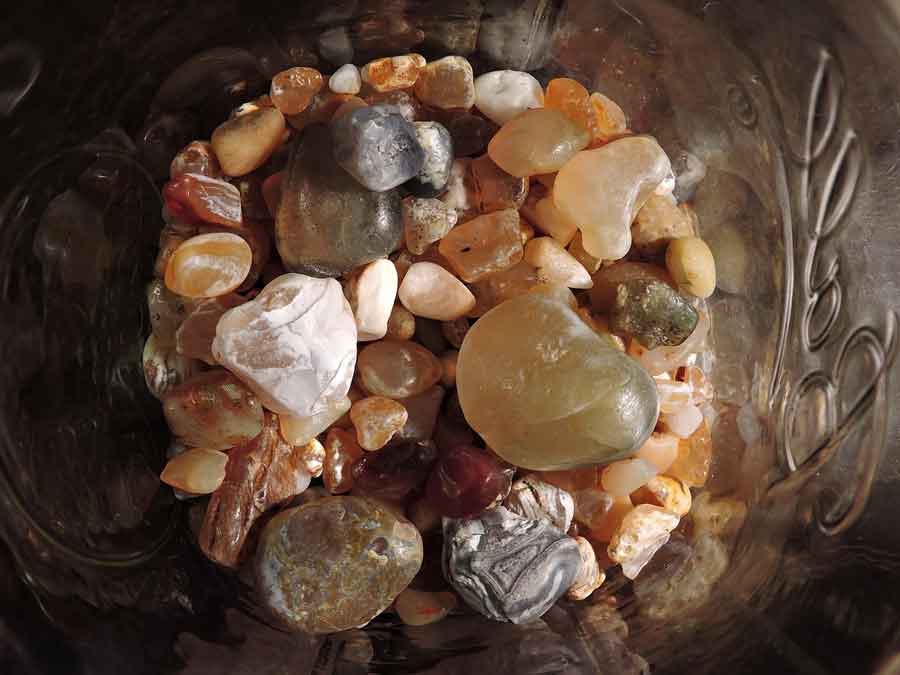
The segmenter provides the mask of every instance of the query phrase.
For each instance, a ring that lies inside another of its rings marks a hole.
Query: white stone
[[[585,599],[605,581],[605,575],[600,569],[593,546],[587,539],[579,536],[574,538],[578,545],[581,558],[581,568],[575,581],[567,592],[567,598],[577,601]]]
[[[381,259],[369,263],[351,277],[345,286],[345,294],[355,317],[358,334],[358,341],[371,341],[381,339],[386,335],[388,321],[397,295],[398,285],[398,274],[395,265],[387,259]]]
[[[217,361],[246,383],[259,397],[264,406],[279,414],[310,417],[326,410],[333,402],[346,396],[350,386],[356,362],[357,334],[355,319],[339,283],[333,279],[322,279],[291,273],[280,276],[265,287],[256,298],[225,313],[218,323],[212,351]]]
[[[179,354],[174,347],[162,344],[155,334],[151,334],[145,344],[142,357],[142,362],[146,384],[151,394],[159,399],[169,390],[187,380],[190,376],[200,371],[200,365],[198,361]]]
[[[466,315],[475,305],[475,297],[463,283],[441,266],[430,262],[420,262],[412,265],[407,272],[399,289],[399,298],[404,307],[416,316],[442,321],[450,321]]]
[[[700,409],[694,405],[688,405],[680,408],[673,412],[661,414],[661,419],[668,429],[675,435],[681,438],[688,438],[694,433],[703,421],[703,415]]]
[[[558,241],[551,237],[537,237],[528,242],[525,248],[524,258],[527,263],[537,268],[538,276],[542,283],[558,284],[569,288],[584,289],[593,287],[593,282],[589,273]]]
[[[601,483],[604,490],[614,497],[625,497],[646,484],[651,479],[658,474],[657,468],[647,460],[640,458],[632,458],[611,463],[606,467],[601,475]]]
[[[540,83],[528,73],[514,70],[500,70],[483,74],[475,79],[475,106],[487,117],[497,124],[502,125],[527,109],[544,107],[544,95]]]
[[[634,579],[657,551],[668,541],[671,532],[679,523],[678,516],[659,507],[642,503],[626,515],[616,532],[612,536],[608,549],[608,554],[611,559],[622,566],[623,574],[630,579]]]
[[[329,80],[329,87],[332,92],[339,94],[349,94],[354,95],[358,94],[361,88],[361,78],[359,70],[354,64],[348,63],[337,69],[331,76]]]

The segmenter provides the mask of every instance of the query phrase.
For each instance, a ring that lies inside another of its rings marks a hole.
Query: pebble
[[[597,134],[596,113],[587,89],[577,81],[570,78],[554,78],[548,83],[544,103],[546,108],[560,111],[590,134],[592,140]]]
[[[410,397],[405,398],[400,401],[407,410],[408,416],[406,424],[396,435],[396,439],[411,441],[427,441],[433,438],[438,416],[444,397],[444,389],[439,386],[433,386],[424,392]]]
[[[441,324],[442,332],[447,342],[457,349],[461,347],[464,338],[470,327],[470,323],[468,319],[464,317],[459,318],[451,321],[446,321]]]
[[[376,91],[381,93],[410,88],[415,85],[426,65],[426,61],[424,57],[418,54],[408,54],[400,56],[381,58],[367,63],[361,70],[361,81]]]
[[[547,197],[537,200],[526,215],[533,224],[544,233],[552,237],[564,247],[568,246],[579,231],[576,224],[565,219],[556,207],[552,199]]]
[[[606,260],[618,260],[626,255],[631,246],[631,225],[637,213],[671,171],[670,161],[655,139],[641,136],[622,138],[597,149],[584,151],[577,154],[559,170],[553,189],[554,203],[565,219],[577,223],[582,232],[584,247],[592,256]]]
[[[396,399],[402,399],[422,393],[436,384],[441,376],[441,366],[436,356],[420,345],[410,341],[390,341],[384,340],[368,345],[360,352],[357,367],[360,382],[370,394]]]
[[[623,110],[615,101],[600,93],[591,93],[590,100],[595,116],[595,125],[593,135],[593,143],[598,144],[611,141],[627,132],[627,119]]]
[[[229,294],[200,301],[181,324],[176,333],[176,348],[179,354],[188,358],[201,360],[209,365],[218,365],[212,353],[212,344],[215,337],[217,324],[222,315],[230,309],[241,304],[245,301],[243,297],[235,293]]]
[[[475,297],[464,284],[441,266],[428,262],[420,262],[412,265],[407,272],[398,292],[400,301],[413,315],[440,321],[450,321],[464,316],[475,306]]]
[[[675,411],[661,414],[661,421],[671,433],[680,438],[689,438],[699,427],[703,421],[703,415],[701,411],[697,406],[691,405],[687,405]]]
[[[286,274],[267,285],[256,298],[227,312],[219,321],[213,351],[215,358],[244,381],[255,391],[265,406],[276,413],[307,417],[326,411],[331,403],[346,396],[354,373],[357,333],[354,317],[338,283],[331,279],[318,279],[298,274]]]
[[[468,316],[475,317],[482,316],[488,311],[506,300],[526,294],[538,283],[537,274],[533,267],[523,261],[503,271],[490,274],[481,281],[470,284],[469,287],[476,299],[476,305]]]
[[[261,535],[255,565],[257,591],[263,604],[278,621],[292,630],[315,634],[336,632],[363,626],[387,608],[414,577],[422,564],[423,552],[421,537],[413,525],[370,499],[343,496],[324,498],[278,514],[267,524]]]
[[[261,187],[264,201],[269,214],[270,218],[274,219],[277,215],[277,211],[281,200],[282,188],[285,172],[282,170],[271,175],[264,180]]]
[[[448,387],[454,387],[456,382],[456,371],[459,354],[457,350],[449,350],[441,355],[440,358],[443,370],[441,381],[442,384]]]
[[[617,532],[613,535],[608,548],[608,554],[611,559],[622,566],[623,574],[630,579],[635,579],[643,568],[653,556],[669,539],[671,531],[680,523],[678,516],[663,509],[649,504],[640,504],[625,516]]]
[[[499,127],[491,121],[477,115],[469,113],[455,114],[446,126],[451,134],[455,156],[459,158],[485,153],[490,140],[497,131]]]
[[[705,485],[709,476],[712,459],[712,440],[709,427],[704,420],[690,438],[679,440],[677,456],[665,473],[682,481],[689,486],[699,488]]]
[[[644,460],[655,467],[656,471],[660,473],[666,473],[676,460],[678,456],[679,441],[678,437],[671,434],[654,432],[644,445],[635,453],[635,457]]]
[[[682,237],[671,241],[666,250],[666,266],[669,272],[681,290],[695,297],[702,298],[707,298],[712,295],[716,287],[716,267],[713,255],[708,245],[698,237]]]
[[[470,169],[471,159],[464,158],[454,160],[446,191],[440,198],[449,208],[455,211],[458,222],[466,221],[478,215],[477,200],[470,178]]]
[[[202,141],[193,141],[179,151],[171,163],[169,174],[171,181],[188,173],[217,179],[222,177],[222,169],[210,143]]]
[[[572,256],[593,276],[603,265],[603,260],[594,257],[584,249],[582,235],[580,231],[576,231],[567,249]],[[559,241],[559,237],[555,237]]]
[[[342,103],[334,112],[331,118],[332,122],[349,113],[360,108],[366,107],[368,104],[362,99],[356,96],[352,96]]]
[[[601,475],[601,484],[604,490],[614,497],[625,497],[644,485],[658,473],[657,468],[647,460],[635,457],[633,458],[611,463],[604,469]]]
[[[529,182],[527,178],[514,177],[499,168],[487,154],[472,160],[469,167],[479,210],[483,213],[487,213],[510,208],[518,209],[524,204],[529,192]]]
[[[415,332],[415,316],[400,304],[395,304],[391,312],[388,322],[386,337],[393,340],[408,340],[412,338]]]
[[[355,97],[349,94],[337,94],[328,89],[322,89],[313,99],[309,106],[299,114],[287,116],[287,121],[293,129],[299,132],[314,124],[327,124],[334,118],[336,113],[342,106]]]
[[[413,195],[421,197],[435,197],[441,194],[446,190],[450,178],[454,155],[453,141],[450,133],[447,128],[438,122],[430,121],[414,122],[416,139],[424,154],[424,161],[418,175],[408,181],[405,186]]]
[[[351,400],[346,396],[339,399],[330,400],[323,411],[308,417],[299,417],[285,414],[279,415],[280,431],[283,438],[293,446],[303,446],[315,439],[318,435],[326,430],[350,410]]]
[[[165,345],[157,338],[155,334],[151,334],[145,344],[142,354],[142,366],[146,385],[151,394],[159,400],[170,389],[179,385],[199,371],[199,364],[189,357],[179,354],[172,345]]]
[[[499,462],[495,456],[484,450],[471,446],[457,446],[442,454],[430,474],[426,488],[426,496],[430,505],[443,516],[454,518],[466,518],[473,517],[497,504],[506,497],[510,490],[513,471]]]
[[[443,559],[444,575],[456,591],[471,608],[493,620],[524,624],[543,615],[575,582],[581,568],[581,556],[576,542],[545,521],[525,519],[500,506],[472,520],[444,520],[444,546]]]
[[[579,536],[574,538],[581,557],[581,567],[575,580],[566,592],[566,597],[571,600],[578,601],[586,599],[598,588],[605,582],[605,574],[600,570],[593,546],[587,539]]]
[[[621,284],[635,280],[656,281],[667,283],[674,288],[674,283],[664,269],[656,265],[646,263],[628,262],[619,262],[603,266],[592,278],[595,283],[590,293],[592,306],[595,311],[605,314],[610,313],[615,306],[618,286]]]
[[[674,370],[683,365],[690,355],[701,350],[703,347],[710,328],[709,316],[704,312],[698,312],[699,316],[696,327],[687,339],[680,345],[676,347],[661,347],[651,350],[646,349],[633,340],[629,346],[629,351],[651,375],[658,375],[664,372]]]
[[[564,490],[552,484],[545,482],[534,476],[527,476],[518,480],[513,484],[509,494],[504,501],[504,506],[512,512],[524,518],[532,520],[545,520],[561,531],[567,532],[572,523],[575,512],[575,504],[572,496]]]
[[[613,331],[636,338],[642,346],[652,350],[660,346],[672,347],[683,344],[695,329],[698,321],[698,313],[689,303],[666,283],[654,280],[635,279],[618,284],[616,300],[610,315],[610,326]]]
[[[407,91],[399,90],[382,93],[375,92],[364,96],[364,101],[370,105],[388,105],[397,108],[399,112],[404,119],[411,123],[424,119],[423,107],[420,102]]]
[[[536,109],[526,111],[503,125],[488,144],[488,154],[501,169],[514,176],[522,177],[557,172],[589,144],[590,134],[559,111],[547,109]]]
[[[660,409],[661,413],[673,413],[688,405],[693,404],[693,392],[692,387],[688,382],[673,380],[668,373],[663,373],[654,377],[660,401]]]
[[[726,222],[718,225],[710,232],[707,241],[715,261],[716,275],[716,287],[728,293],[739,295],[745,295],[748,282],[752,277],[754,268],[751,256],[752,252],[752,245],[748,238],[751,233],[742,223]]]
[[[454,226],[457,221],[457,213],[443,202],[437,199],[427,198],[408,198],[403,200],[402,207],[402,216],[406,246],[411,253],[418,255],[425,253],[429,246],[443,238]]]
[[[358,342],[378,340],[386,336],[389,317],[397,297],[398,283],[397,269],[392,262],[386,259],[381,259],[369,263],[353,274],[344,286],[345,293],[356,321]]]
[[[192,310],[194,306],[193,301],[178,295],[168,290],[162,280],[154,279],[148,286],[146,292],[148,310],[152,331],[159,346],[171,346],[175,344],[176,333],[179,326]]]
[[[420,591],[407,588],[399,594],[394,603],[395,610],[403,623],[409,626],[423,626],[438,622],[447,616],[457,605],[456,597],[452,593],[444,592],[434,592]]]
[[[566,469],[590,463],[607,462],[633,452],[645,442],[656,424],[658,405],[655,384],[640,366],[597,334],[564,302],[545,294],[531,293],[504,302],[477,321],[468,333],[460,351],[457,372],[457,390],[467,422],[502,457],[514,465],[535,470]]]
[[[191,448],[168,461],[159,479],[164,483],[191,495],[201,495],[213,493],[221,484],[225,476],[225,468],[228,461],[228,455],[220,451],[197,448]]]
[[[335,161],[362,185],[372,191],[383,192],[396,187],[419,174],[424,165],[425,154],[417,139],[416,128],[399,114],[399,110],[391,106],[373,105],[355,110],[332,122],[333,150]]]
[[[474,82],[475,96],[474,105],[489,119],[501,126],[528,109],[544,107],[544,94],[540,83],[529,73],[511,70],[499,70],[486,73],[478,77]]]
[[[386,256],[396,249],[402,235],[402,222],[400,214],[400,197],[397,191],[373,192],[363,187],[333,160],[329,133],[325,127],[314,126],[306,130],[295,149],[288,166],[275,228],[277,249],[288,270],[319,276],[338,276],[369,262]]]
[[[348,63],[343,65],[334,72],[329,79],[329,87],[334,93],[357,95],[360,91],[362,82],[359,69],[353,63]]]
[[[355,461],[351,469],[354,494],[361,494],[381,501],[387,504],[397,504],[403,501],[412,493],[420,490],[438,456],[437,447],[430,441],[417,441],[395,442],[377,452],[368,452]]]
[[[168,289],[179,295],[191,298],[203,298],[220,296],[230,293],[238,288],[248,276],[252,263],[252,250],[245,240],[236,234],[226,233],[210,233],[192,237],[179,245],[168,262],[165,273],[165,282]]]
[[[354,463],[364,455],[364,451],[360,447],[357,442],[355,433],[333,426],[328,432],[324,443],[325,451],[325,456],[323,472],[323,481],[327,490],[333,494],[349,492],[353,486],[353,478],[351,472]]]
[[[528,242],[524,251],[524,261],[536,268],[539,281],[545,284],[558,284],[569,288],[584,289],[591,288],[593,284],[589,273],[558,241],[551,237],[537,237]]]
[[[210,223],[223,225],[230,228],[237,228],[241,226],[243,218],[241,197],[239,189],[226,181],[193,173],[185,173],[168,182],[163,190],[163,197],[167,208],[173,216],[187,223]]]
[[[694,233],[694,216],[688,207],[679,207],[671,195],[653,195],[638,212],[631,228],[633,246],[644,256],[658,256],[664,253],[670,241],[682,237],[691,237]]]
[[[166,392],[162,399],[163,411],[169,428],[174,435],[190,446],[216,450],[227,450],[239,444],[252,439],[261,432],[263,420],[263,410],[258,398],[233,375],[226,370],[214,370],[195,375],[180,385]]]
[[[450,263],[457,274],[466,282],[476,282],[488,275],[508,269],[523,259],[523,248],[519,232],[519,213],[514,209],[506,209],[496,212],[479,216],[452,229],[440,242],[439,251]]]
[[[624,518],[633,511],[634,507],[629,496],[615,497],[609,506],[608,510],[597,516],[591,521],[588,536],[591,541],[599,543],[608,543],[618,531]]]
[[[319,477],[324,473],[325,449],[321,442],[318,439],[314,438],[309,441],[301,445],[295,447],[299,448],[299,456],[300,464],[305,471],[313,478]]]
[[[692,500],[690,489],[683,482],[668,476],[655,476],[644,486],[631,495],[634,505],[649,504],[660,507],[680,517],[684,516],[691,510]]]
[[[460,56],[448,56],[427,64],[420,73],[415,85],[415,93],[418,99],[429,106],[441,109],[469,109],[475,104],[474,76],[472,67],[468,60]]]
[[[408,413],[403,405],[391,399],[379,396],[374,396],[360,400],[353,404],[350,410],[350,418],[356,430],[358,444],[363,449],[369,451],[379,450],[387,444],[395,434],[403,428],[408,418]]]
[[[285,119],[281,111],[274,107],[260,109],[254,112],[226,121],[213,131],[211,141],[212,147],[226,176],[241,176],[247,174],[263,165],[281,143],[285,129]]]
[[[305,67],[293,67],[278,73],[274,75],[271,81],[270,95],[273,105],[285,115],[296,115],[302,112],[310,105],[314,98],[324,86],[324,79],[321,73],[313,68]]]

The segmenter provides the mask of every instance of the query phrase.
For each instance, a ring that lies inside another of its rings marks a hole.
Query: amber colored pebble
[[[357,96],[352,96],[342,103],[335,111],[332,117],[332,120],[336,120],[342,116],[362,107],[366,107],[368,103]]]
[[[160,477],[162,482],[186,493],[199,495],[212,493],[220,486],[225,476],[225,468],[229,457],[225,453],[215,450],[192,448],[171,459],[166,465]]]
[[[525,201],[529,190],[529,182],[527,178],[512,176],[498,167],[489,156],[486,154],[472,160],[470,167],[476,195],[481,212],[486,213],[511,208],[519,209]]]
[[[448,56],[427,64],[421,71],[415,84],[415,93],[418,99],[430,107],[443,109],[470,109],[475,103],[475,94],[473,70],[468,60],[460,56]]]
[[[476,305],[469,314],[470,317],[478,317],[505,301],[529,292],[538,282],[536,269],[523,261],[506,270],[488,275],[483,280],[470,284],[470,289],[476,298]]]
[[[299,417],[291,415],[282,414],[278,416],[280,431],[282,438],[291,445],[297,446],[306,444],[335,423],[350,410],[352,403],[349,396],[330,401],[324,410],[310,417]]]
[[[598,312],[606,313],[612,310],[615,305],[617,289],[620,284],[635,280],[654,280],[663,282],[675,288],[675,285],[668,273],[664,268],[648,263],[626,262],[617,262],[617,263],[603,267],[592,276],[593,287],[590,292],[593,309]]]
[[[165,276],[166,286],[172,291],[180,295],[191,298],[214,297],[227,294],[238,288],[249,274],[252,263],[252,249],[240,236],[228,233],[212,233],[192,237],[179,246],[169,261]]]
[[[587,131],[558,110],[548,109],[531,109],[505,123],[488,144],[488,153],[493,161],[506,172],[515,176],[530,176],[558,171],[581,150],[587,147],[591,137]]]
[[[443,334],[446,339],[454,348],[459,349],[461,346],[464,338],[470,327],[470,321],[465,317],[461,317],[452,321],[444,321],[441,326]]]
[[[443,387],[435,386],[420,394],[406,398],[400,401],[406,409],[408,414],[407,422],[394,438],[403,440],[422,441],[430,440],[434,435],[437,419],[445,393]]]
[[[585,87],[575,80],[568,78],[557,78],[549,81],[546,92],[544,104],[546,108],[559,110],[577,124],[588,132],[593,139],[597,133],[597,118],[594,106],[591,102],[589,93]]]
[[[243,217],[241,195],[237,187],[225,181],[196,174],[187,173],[172,180],[163,188],[163,197],[169,211],[174,217],[189,223],[212,223],[234,228],[241,225]]]
[[[410,88],[416,84],[422,70],[427,65],[424,57],[418,54],[407,54],[402,56],[380,58],[366,64],[361,70],[361,77],[364,84],[381,93]]]
[[[441,376],[442,370],[440,362],[435,355],[417,343],[406,341],[383,340],[369,345],[360,351],[357,361],[357,369],[361,384],[373,395],[401,399],[420,394],[437,383]]]
[[[164,279],[166,269],[171,258],[174,254],[178,247],[188,239],[199,233],[199,227],[190,224],[180,223],[172,223],[163,227],[160,233],[159,240],[159,249],[154,266],[154,275],[160,279]]]
[[[254,112],[228,121],[216,128],[212,135],[211,143],[225,174],[229,176],[241,176],[251,172],[265,163],[282,141],[285,128],[285,118],[277,108],[262,108]]]
[[[173,180],[187,173],[202,175],[212,178],[221,178],[222,170],[210,143],[203,141],[193,141],[179,151],[170,164],[170,179]]]
[[[614,498],[612,505],[600,518],[596,518],[592,522],[588,533],[587,538],[593,542],[599,542],[606,543],[610,541],[615,533],[618,529],[626,515],[632,511],[634,506],[629,496]]]
[[[345,103],[354,97],[348,94],[336,94],[326,88],[319,92],[313,99],[309,106],[301,112],[295,115],[290,115],[286,117],[288,124],[297,131],[302,131],[306,126],[316,123],[329,123],[337,110]]]
[[[324,470],[325,454],[325,448],[318,439],[314,438],[299,448],[299,464],[313,477],[317,477],[321,476]]]
[[[369,451],[378,450],[386,445],[390,440],[405,424],[408,418],[407,410],[402,404],[388,398],[380,396],[373,396],[361,400],[353,404],[350,410],[350,418],[356,430],[358,443],[362,449]]]
[[[600,466],[590,466],[582,468],[569,470],[551,471],[544,471],[534,472],[540,479],[564,490],[571,493],[582,490],[597,489],[600,484]]]
[[[179,354],[190,358],[199,359],[210,365],[216,365],[216,361],[212,354],[212,343],[215,337],[217,324],[222,315],[228,310],[245,302],[244,298],[237,294],[231,293],[199,302],[181,324],[176,333],[176,348]]]
[[[305,67],[294,67],[275,74],[271,81],[270,96],[273,104],[285,115],[295,115],[300,113],[308,107],[314,98],[324,86],[323,76],[316,69]]]
[[[705,420],[696,431],[687,439],[679,439],[678,455],[675,461],[666,471],[666,475],[677,478],[690,487],[703,487],[708,479],[712,457],[712,440],[710,430]]]
[[[442,255],[447,258],[458,275],[466,282],[476,282],[490,274],[508,269],[522,260],[524,250],[519,233],[519,215],[515,209],[506,209],[477,217],[451,230],[440,242],[439,250]]]
[[[648,483],[631,494],[631,500],[635,505],[648,504],[661,507],[681,517],[687,514],[691,508],[692,499],[689,487],[680,480],[667,476],[655,476]]]
[[[394,305],[389,318],[386,337],[390,339],[399,340],[408,340],[412,338],[415,332],[415,316],[399,303],[398,303]]]
[[[601,259],[596,258],[589,253],[584,249],[581,231],[577,231],[568,246],[567,250],[577,261],[583,265],[592,276],[599,270],[603,263]]]
[[[356,461],[363,456],[363,451],[358,444],[354,432],[332,427],[328,433],[324,444],[325,452],[324,464],[322,477],[326,487],[332,494],[339,494],[349,492],[352,488],[352,481],[351,468]]]
[[[594,112],[595,126],[593,133],[593,144],[604,143],[624,134],[627,133],[627,119],[621,107],[603,94],[595,92],[590,97],[590,102]]]

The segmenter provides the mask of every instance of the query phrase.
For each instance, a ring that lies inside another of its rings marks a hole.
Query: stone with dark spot
[[[696,327],[699,317],[697,312],[688,301],[669,285],[661,281],[648,279],[633,279],[617,285],[615,303],[610,316],[610,326],[612,330],[635,338],[645,347],[652,350],[660,346],[676,346],[681,344],[689,337]]]

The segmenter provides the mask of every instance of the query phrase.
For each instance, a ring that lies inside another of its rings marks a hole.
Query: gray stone
[[[628,335],[637,338],[641,345],[651,350],[661,346],[676,346],[684,343],[694,330],[699,320],[699,315],[686,299],[665,282],[651,279],[634,279],[617,285],[615,305],[610,315],[610,327],[614,332]]]
[[[292,154],[285,177],[281,203],[276,220],[276,246],[287,270],[319,277],[337,277],[363,264],[386,256],[397,248],[402,234],[399,191],[374,192],[366,189],[336,163],[331,151],[331,138],[325,125],[314,124],[307,127]]]
[[[528,519],[546,521],[564,532],[568,531],[574,516],[575,508],[573,497],[565,490],[531,476],[527,476],[514,483],[504,505],[509,510],[518,515]]]
[[[425,158],[420,173],[406,183],[407,189],[413,194],[420,197],[435,197],[443,193],[446,189],[449,181],[454,155],[452,139],[449,131],[442,124],[432,121],[415,122],[415,132],[419,144],[423,149]]]
[[[398,107],[384,105],[374,105],[357,109],[334,120],[332,127],[333,151],[335,160],[362,185],[370,190],[381,192],[397,187],[417,175],[422,170],[426,155],[417,139],[416,128],[404,118]]]
[[[545,521],[524,519],[499,505],[474,519],[443,519],[444,540],[443,565],[444,576],[470,607],[491,619],[519,624],[540,617],[563,595],[576,579],[582,563],[576,541]]]

